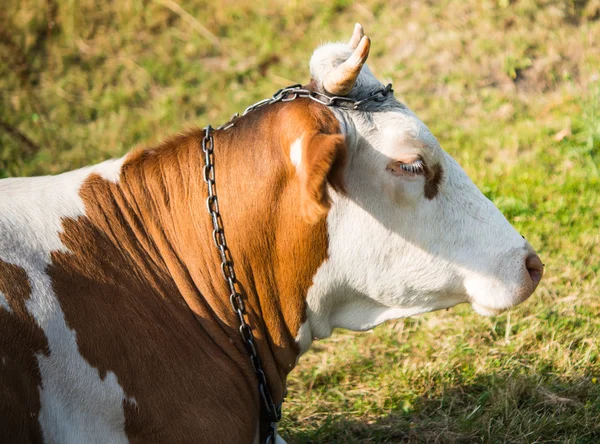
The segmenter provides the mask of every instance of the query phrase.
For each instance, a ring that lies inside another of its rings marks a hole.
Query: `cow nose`
[[[530,277],[533,284],[533,289],[535,289],[539,283],[543,275],[544,266],[537,254],[533,253],[527,256],[525,263],[528,272]]]

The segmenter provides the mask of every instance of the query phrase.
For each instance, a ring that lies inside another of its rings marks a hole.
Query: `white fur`
[[[62,231],[62,221],[67,218],[76,219],[85,215],[85,206],[78,193],[82,183],[91,174],[95,172],[116,181],[122,161],[114,161],[52,177],[10,179],[0,180],[0,232],[4,234],[0,239],[0,260],[19,266],[25,271],[30,282],[32,294],[25,306],[47,337],[50,352],[48,356],[37,354],[42,383],[39,389],[41,404],[39,419],[45,442],[54,443],[128,443],[124,430],[125,420],[122,402],[127,399],[113,372],[108,372],[102,380],[97,369],[91,366],[79,353],[76,338],[76,332],[67,326],[62,309],[52,287],[52,282],[46,271],[52,251],[69,252],[58,237]]]
[[[117,159],[111,159],[101,163],[92,167],[92,171],[97,174],[109,181],[117,184],[120,178],[121,168],[127,156],[122,157]]]
[[[305,353],[309,349],[313,339],[311,329],[310,323],[306,320],[300,327],[295,340],[298,345],[300,349],[300,354]]]
[[[296,168],[297,171],[300,171],[302,158],[302,137],[297,138],[291,145],[290,150],[290,158],[292,163]]]
[[[5,296],[0,291],[0,308],[1,308],[9,312],[10,313],[14,312],[13,311],[8,302]]]
[[[345,173],[348,195],[340,195],[331,190],[333,203],[327,219],[329,239],[328,259],[317,271],[307,297],[307,321],[300,329],[297,339],[302,353],[306,351],[314,337],[322,338],[330,335],[333,328],[339,327],[354,330],[367,330],[387,320],[450,307],[468,301],[481,314],[492,314],[518,304],[532,293],[533,287],[525,266],[525,257],[534,251],[489,200],[485,198],[460,167],[440,146],[427,127],[406,106],[389,97],[385,102],[372,102],[365,106],[366,111],[335,110],[348,144],[348,163]],[[425,175],[394,175],[385,169],[391,161],[419,155],[428,166],[440,165],[444,172],[437,196],[430,200],[424,195]],[[345,60],[352,50],[345,44],[331,44],[317,49],[311,60],[311,73],[318,84],[326,71]],[[365,65],[350,96],[359,99],[382,86]]]

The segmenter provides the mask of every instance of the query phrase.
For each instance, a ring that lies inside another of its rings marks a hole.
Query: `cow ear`
[[[345,193],[344,171],[347,157],[347,148],[344,134],[325,134],[321,132],[313,132],[302,137],[302,158],[300,170],[301,186],[301,209],[304,219],[310,223],[315,223],[325,215],[331,206],[331,202],[327,187],[328,183],[338,192]]]

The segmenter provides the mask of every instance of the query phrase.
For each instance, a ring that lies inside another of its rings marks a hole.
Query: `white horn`
[[[370,40],[368,36],[362,36],[353,53],[347,60],[335,68],[326,75],[323,80],[323,86],[328,93],[341,96],[347,95],[352,89],[354,85],[362,67],[368,58],[370,47]],[[351,41],[355,38],[358,27],[355,27],[355,31]],[[361,26],[359,32],[363,32]]]
[[[348,44],[352,49],[356,49],[360,41],[364,35],[364,31],[362,26],[358,23],[355,24],[355,25],[353,34]]]

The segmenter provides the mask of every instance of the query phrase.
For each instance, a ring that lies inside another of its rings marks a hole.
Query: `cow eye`
[[[399,167],[403,170],[411,174],[417,175],[422,174],[424,174],[425,170],[425,165],[422,159],[419,159],[411,163],[399,163]]]
[[[387,165],[386,170],[393,175],[395,176],[414,177],[412,176],[424,175],[426,171],[426,167],[424,161],[420,157],[412,156],[408,158],[401,160],[396,160],[392,161]]]

